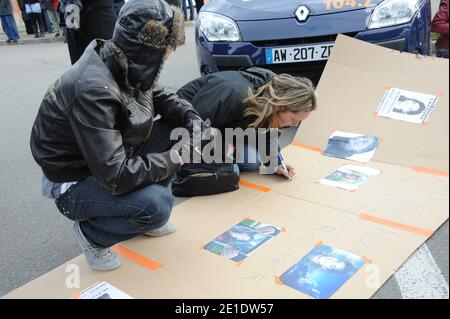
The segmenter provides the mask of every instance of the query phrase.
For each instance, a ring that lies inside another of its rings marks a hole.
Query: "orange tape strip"
[[[320,241],[316,243],[315,246],[316,248],[324,245],[323,241]]]
[[[445,95],[445,90],[443,90],[439,92],[438,95],[440,97],[444,97]]]
[[[123,257],[128,259],[136,263],[153,271],[159,269],[163,267],[164,266],[143,256],[121,245],[116,245],[112,247],[112,250]]]
[[[238,267],[240,267],[244,262],[245,261],[240,261],[238,262],[237,262],[235,266]]]
[[[304,144],[297,142],[295,142],[295,141],[291,143],[291,145],[297,147],[312,151],[314,152],[323,153],[323,149],[322,148],[310,145]]]
[[[72,298],[73,299],[80,299],[81,297],[81,293],[77,291],[73,293]]]
[[[241,180],[239,183],[240,186],[249,188],[255,190],[263,192],[267,192],[271,191],[271,188],[270,188],[263,186],[252,183],[247,181]]]
[[[374,216],[367,214],[363,213],[358,217],[361,219],[382,225],[383,225],[401,230],[413,233],[427,237],[430,237],[433,233],[433,231],[426,229],[408,225],[392,221]]]
[[[433,169],[424,167],[414,166],[412,168],[413,172],[422,173],[434,175],[447,177],[449,176],[449,172],[447,171]]]
[[[370,264],[374,262],[369,258],[365,256],[361,256],[362,258],[365,262],[365,263]]]
[[[278,276],[274,276],[275,284],[280,285],[284,285],[284,284]]]

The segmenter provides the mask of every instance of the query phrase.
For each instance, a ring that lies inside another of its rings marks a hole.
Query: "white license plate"
[[[301,62],[315,61],[326,60],[330,57],[331,49],[333,47],[333,43],[322,43],[322,44],[291,47],[268,48],[265,50],[266,56],[266,64],[292,63]]]

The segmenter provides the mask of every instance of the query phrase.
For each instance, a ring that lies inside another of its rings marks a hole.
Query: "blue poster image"
[[[218,236],[204,246],[204,249],[237,262],[244,260],[247,256],[272,238],[279,234],[280,230],[274,226],[264,224],[250,219],[246,219],[234,226],[224,233]]]
[[[328,299],[355,273],[363,266],[365,262],[363,258],[345,251],[328,246],[323,245],[315,248],[311,251],[292,267],[280,276],[280,280],[286,285],[299,291],[307,294],[317,299]]]

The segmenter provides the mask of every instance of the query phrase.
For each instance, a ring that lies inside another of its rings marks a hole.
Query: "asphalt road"
[[[41,100],[46,90],[58,76],[62,74],[70,65],[67,47],[63,42],[0,46],[0,246],[0,296],[45,273],[80,254],[79,247],[71,231],[71,222],[63,217],[57,210],[53,202],[41,196],[41,173],[31,156],[29,148],[30,131]],[[449,229],[447,221],[438,231],[379,291],[374,298],[448,298],[449,262]],[[193,26],[187,28],[187,44],[177,50],[167,62],[160,81],[162,85],[176,88],[199,76],[193,42]],[[286,135],[285,142],[290,138]]]

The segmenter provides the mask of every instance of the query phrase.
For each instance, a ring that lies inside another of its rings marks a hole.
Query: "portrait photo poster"
[[[358,134],[350,133],[340,131],[336,131],[330,136],[327,147],[322,155],[352,160],[365,163],[369,162],[372,158],[380,142],[377,137]]]
[[[313,249],[299,261],[279,277],[283,284],[317,299],[328,299],[343,285],[364,265],[365,261],[362,257],[353,254],[349,252],[328,246],[323,245]]]
[[[429,119],[438,102],[438,97],[433,95],[426,94],[395,88],[390,88],[385,94],[377,110],[377,115],[383,117],[410,122],[410,123],[421,124],[426,123]]]
[[[339,188],[351,191],[355,190],[359,188],[364,184],[380,173],[380,170],[372,168],[361,166],[353,165],[345,165],[319,181],[320,184]]]
[[[134,299],[124,292],[108,283],[104,281],[96,283],[90,287],[81,292],[79,299]]]
[[[213,253],[227,258],[236,262],[242,261],[249,255],[268,241],[280,233],[280,229],[274,226],[261,223],[250,219],[246,219],[237,224],[211,241],[204,245],[204,249]]]

